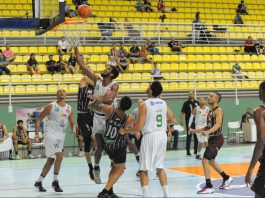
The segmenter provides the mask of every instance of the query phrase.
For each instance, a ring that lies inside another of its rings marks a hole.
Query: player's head
[[[206,99],[203,97],[201,97],[199,101],[200,105],[205,105],[206,103]]]
[[[194,100],[195,96],[194,98],[194,92],[192,91],[191,90],[188,94],[188,99],[190,100]]]
[[[221,94],[217,92],[213,91],[215,92],[211,92],[208,98],[208,103],[211,105],[220,103],[221,99]]]
[[[57,92],[57,98],[58,102],[60,100],[65,100],[66,99],[66,95],[67,95],[65,90],[63,89],[59,89]]]
[[[261,101],[265,102],[265,81],[263,81],[259,86],[259,97]]]
[[[163,90],[163,88],[160,82],[158,81],[154,81],[149,85],[148,92],[149,97],[159,97],[161,94]]]
[[[131,97],[125,96],[121,98],[119,107],[122,111],[126,111],[130,109],[132,105],[132,102],[130,98]]]
[[[113,79],[117,78],[119,76],[119,72],[116,67],[112,66],[108,66],[101,74],[101,75],[103,78],[110,77]]]
[[[23,128],[23,120],[18,120],[17,122],[17,126],[21,128],[22,126]]]

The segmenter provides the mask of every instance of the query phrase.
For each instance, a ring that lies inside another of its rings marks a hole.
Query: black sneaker
[[[59,185],[59,181],[57,180],[56,180],[52,182],[52,186],[56,193],[57,192],[63,192],[63,191]]]
[[[187,156],[191,157],[193,155],[191,153],[187,153]]]
[[[196,155],[195,159],[201,160],[202,159],[200,155]]]
[[[108,193],[104,193],[100,192],[97,197],[98,198],[109,198],[109,194]]]
[[[93,169],[91,170],[89,170],[89,175],[91,180],[95,180],[94,179]]]
[[[114,193],[113,193],[109,195],[109,198],[119,198],[119,196]]]
[[[36,181],[34,185],[34,187],[36,187],[39,191],[40,192],[46,192],[46,189],[42,186],[42,182],[41,181],[39,182]]]

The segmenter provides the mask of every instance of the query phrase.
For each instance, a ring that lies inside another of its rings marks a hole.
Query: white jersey
[[[204,109],[201,109],[200,106],[198,106],[196,107],[195,122],[195,127],[196,129],[200,129],[206,127],[207,125],[207,117],[209,113],[209,107],[206,106]]]
[[[110,84],[105,87],[101,84],[104,82],[100,79],[96,81],[96,85],[94,90],[94,94],[93,95],[100,98],[104,96],[106,93],[111,91],[113,85],[118,83],[114,81],[110,83]],[[114,108],[117,108],[117,97],[115,97],[115,98],[112,104],[113,104]],[[94,111],[97,113],[102,114],[101,112]]]
[[[45,137],[48,137],[56,139],[64,139],[69,117],[71,113],[71,106],[70,106],[67,104],[66,103],[64,107],[59,106],[57,102],[52,102],[52,108],[50,112],[47,117],[46,125],[45,130]]]
[[[150,98],[145,101],[145,102],[147,109],[145,121],[144,125],[141,131],[143,135],[150,133],[157,132],[162,132],[166,133],[167,127],[167,107],[166,102],[159,98]]]

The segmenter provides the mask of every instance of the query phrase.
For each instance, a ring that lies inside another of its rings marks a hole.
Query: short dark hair
[[[265,81],[261,82],[261,84],[259,86],[259,99],[263,101],[265,100]]]
[[[151,84],[150,88],[152,91],[152,96],[156,97],[160,95],[161,95],[161,94],[163,90],[163,88],[160,82],[158,81],[153,81]]]
[[[118,77],[119,75],[119,70],[115,67],[114,66],[110,66],[112,69],[113,76],[112,79],[114,79]]]
[[[51,55],[50,53],[49,57],[53,57],[52,53]]]
[[[217,96],[217,103],[220,103],[222,97],[220,93],[216,91],[213,91],[213,94],[214,92]]]
[[[132,105],[132,102],[130,98],[131,97],[125,96],[121,98],[120,104],[120,108],[122,111],[126,111],[130,109]]]
[[[22,123],[23,123],[23,120],[19,120],[18,119],[17,124]]]

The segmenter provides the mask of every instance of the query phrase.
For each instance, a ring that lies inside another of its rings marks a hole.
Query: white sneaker
[[[201,190],[196,193],[198,194],[210,194],[214,193],[214,188],[207,188],[205,185],[205,187],[201,189]]]
[[[84,152],[83,151],[79,151],[79,152],[78,156],[81,157],[83,157],[84,156]]]
[[[34,155],[30,154],[26,157],[29,159],[34,159],[36,157]]]
[[[96,184],[101,184],[100,171],[101,170],[94,170],[96,169],[93,170],[94,176],[94,180]]]
[[[16,160],[20,160],[20,159],[19,155],[16,155],[15,158]]]
[[[220,185],[219,189],[224,189],[228,187],[230,183],[234,182],[233,181],[233,179],[234,178],[230,177],[226,180],[223,180],[223,182],[221,186]]]

